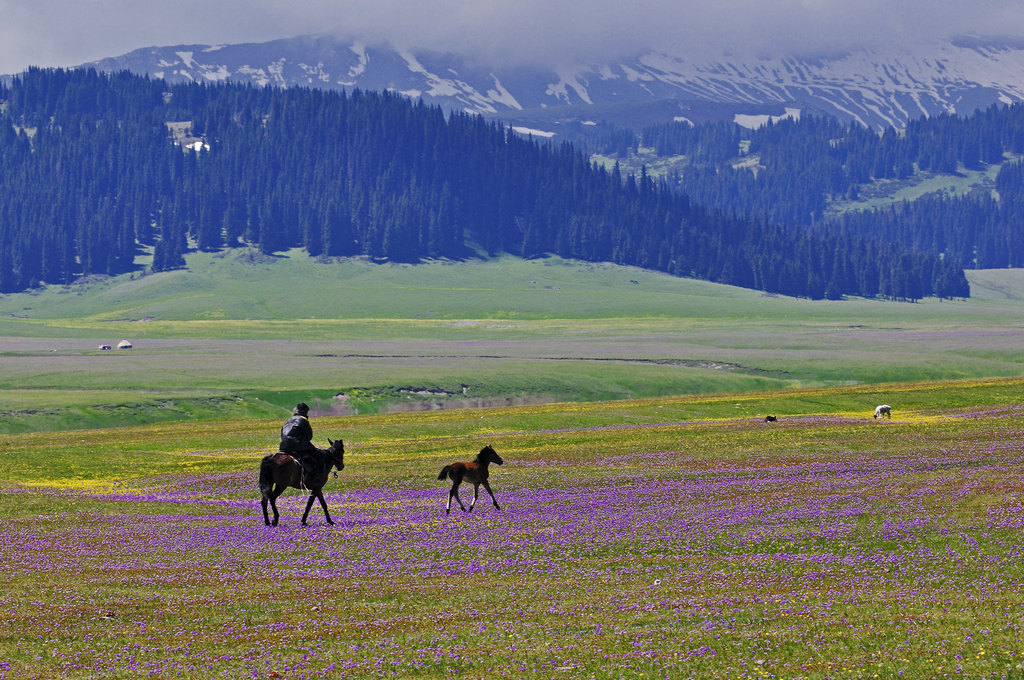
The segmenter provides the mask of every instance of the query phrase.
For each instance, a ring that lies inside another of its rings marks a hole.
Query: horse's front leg
[[[307,525],[307,518],[311,508],[314,500],[316,497],[316,493],[315,491],[310,494],[301,520],[302,525]]]
[[[474,495],[473,500],[467,512],[472,512],[477,502],[479,493],[479,482],[474,485]]]
[[[319,501],[325,515],[326,520],[329,525],[333,525],[334,523],[329,513],[327,505],[324,497],[321,490],[317,490],[316,495]]]
[[[487,492],[490,496],[493,504],[496,509],[500,510],[500,507],[496,500],[494,495],[487,481],[483,480],[481,483]]]

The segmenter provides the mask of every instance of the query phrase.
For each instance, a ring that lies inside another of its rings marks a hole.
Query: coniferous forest
[[[799,230],[810,229],[862,236],[918,252],[936,252],[962,268],[1024,267],[1024,167],[1015,159],[1024,155],[1024,104],[992,107],[964,118],[949,114],[911,121],[904,130],[888,129],[881,133],[826,118],[805,117],[797,121],[783,120],[751,131],[729,122],[696,126],[674,123],[648,127],[632,142],[655,148],[660,156],[687,156],[687,169],[672,178],[672,184],[706,206],[756,216]],[[877,180],[906,181],[917,173],[952,176],[1001,164],[994,186],[973,191],[968,196],[931,195],[883,208],[830,215],[828,207],[837,201],[856,201],[865,186]],[[622,140],[615,140],[613,149],[622,149]]]
[[[230,84],[170,84],[128,74],[31,69],[0,90],[0,293],[71,282],[81,275],[130,272],[140,247],[152,246],[154,271],[182,267],[187,249],[213,250],[248,245],[269,253],[300,246],[312,256],[361,256],[399,262],[505,253],[529,257],[550,253],[591,261],[607,261],[784,294],[817,298],[853,295],[911,299],[968,295],[963,258],[948,256],[944,243],[908,238],[898,244],[875,231],[847,225],[797,229],[782,214],[715,199],[695,182],[691,193],[645,175],[628,176],[593,165],[580,149],[524,138],[478,116],[443,111],[388,93],[259,88]]]

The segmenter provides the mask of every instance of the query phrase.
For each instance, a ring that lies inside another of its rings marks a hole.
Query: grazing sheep
[[[777,422],[777,417],[773,415],[767,415],[764,420],[764,422]]]
[[[873,418],[877,419],[883,415],[891,420],[891,406],[887,405],[880,405],[876,407]]]

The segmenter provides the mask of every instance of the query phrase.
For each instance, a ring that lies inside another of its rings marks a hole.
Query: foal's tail
[[[437,480],[445,480],[447,476],[452,465],[447,465],[442,468],[439,474]]]
[[[259,486],[261,494],[265,498],[271,493],[273,486],[273,466],[271,460],[273,455],[268,455],[263,458],[260,466],[259,479]]]

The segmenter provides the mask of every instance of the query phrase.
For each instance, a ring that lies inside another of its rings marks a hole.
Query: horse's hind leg
[[[500,510],[500,507],[496,500],[488,482],[483,479],[482,484],[485,489],[490,496],[493,504],[496,509]]]
[[[277,527],[279,520],[279,512],[276,504],[276,500],[283,492],[284,488],[275,488],[269,496],[269,502],[273,512],[273,518],[272,525]]]
[[[458,502],[461,509],[465,511],[466,509],[458,495],[458,487],[462,480],[459,480],[454,482],[450,491],[446,510],[446,514],[450,514],[452,497]]]
[[[265,523],[266,526],[270,526],[271,524],[268,513],[268,496],[263,494],[261,501],[262,510]]]

